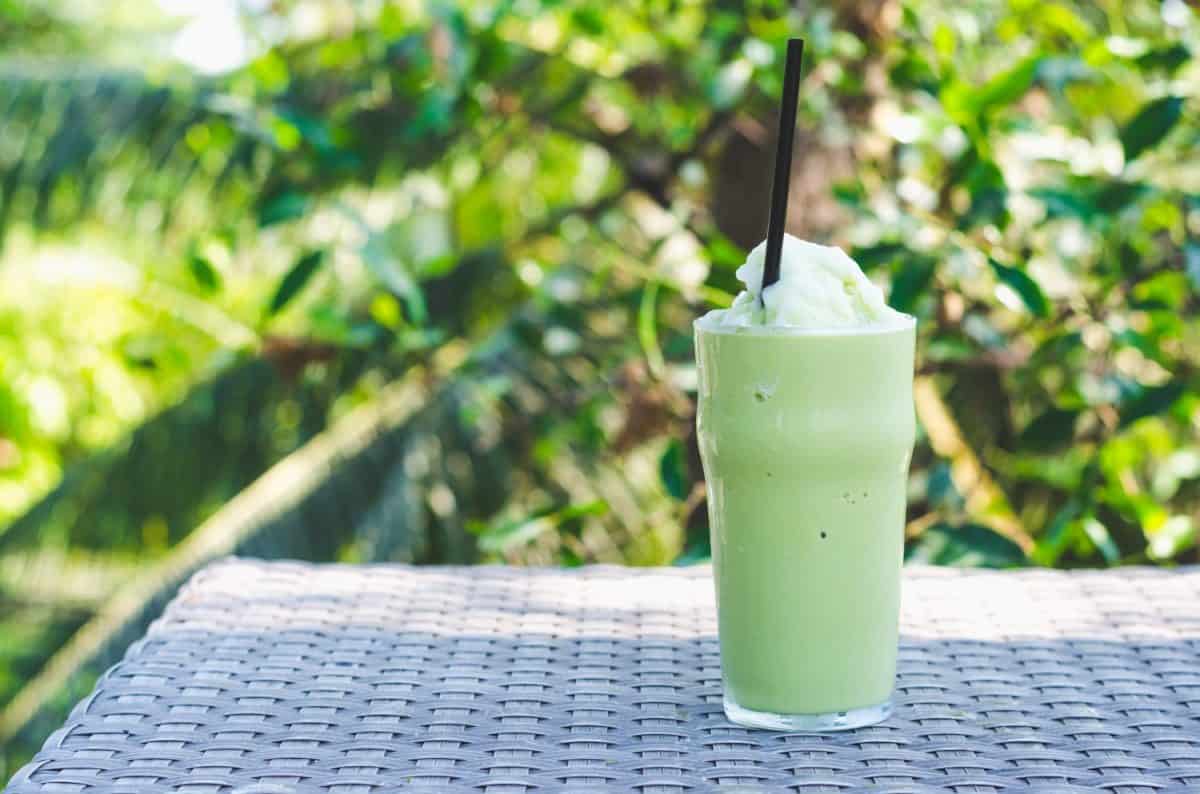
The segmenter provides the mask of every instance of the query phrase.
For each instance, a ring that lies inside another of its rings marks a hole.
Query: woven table
[[[734,786],[746,791],[1053,791],[1200,792],[1200,571],[1128,569],[1108,572],[990,572],[919,568],[906,571],[897,713],[882,725],[839,734],[772,733],[734,727],[723,717],[711,578],[708,568],[543,570],[494,567],[321,566],[228,559],[196,575],[157,622],[10,783],[9,792],[377,792],[412,786],[480,792],[566,791],[587,788],[675,792]]]

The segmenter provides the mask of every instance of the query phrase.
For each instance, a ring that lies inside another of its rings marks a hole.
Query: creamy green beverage
[[[889,714],[895,674],[906,479],[915,430],[912,398],[915,322],[885,306],[882,295],[842,251],[786,238],[779,282],[767,288],[764,307],[752,286],[761,282],[761,245],[738,273],[748,287],[730,310],[710,313],[695,324],[697,358],[700,372],[698,430],[707,484],[727,716],[744,725],[789,730],[837,730],[879,722]]]

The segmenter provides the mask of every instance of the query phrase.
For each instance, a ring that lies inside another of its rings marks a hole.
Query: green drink
[[[897,651],[899,595],[907,473],[915,432],[912,392],[915,321],[900,314],[868,326],[815,330],[784,326],[733,324],[711,314],[695,323],[699,384],[698,431],[708,490],[726,713],[737,724],[785,730],[840,730],[878,722],[890,714]]]

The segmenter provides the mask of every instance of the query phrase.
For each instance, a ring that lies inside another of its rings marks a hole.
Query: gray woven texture
[[[840,734],[769,733],[734,727],[723,716],[710,570],[705,568],[560,570],[324,566],[229,559],[196,575],[159,620],[10,784],[9,792],[379,792],[410,786],[489,792],[564,791],[585,788],[673,792],[737,785],[748,791],[1200,791],[1200,571],[988,572],[918,569],[906,572],[897,714],[883,725]]]

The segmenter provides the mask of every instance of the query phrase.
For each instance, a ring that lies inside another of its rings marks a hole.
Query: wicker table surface
[[[732,726],[721,713],[719,665],[710,569],[539,569],[332,566],[227,560],[198,573],[156,623],[11,782],[9,792],[377,792],[418,785],[465,791],[565,791],[591,787],[643,791],[693,791],[728,785],[747,791],[1200,791],[1200,570],[1125,569],[1111,572],[988,572],[919,568],[906,571],[897,713],[882,725],[839,734],[768,733]]]

